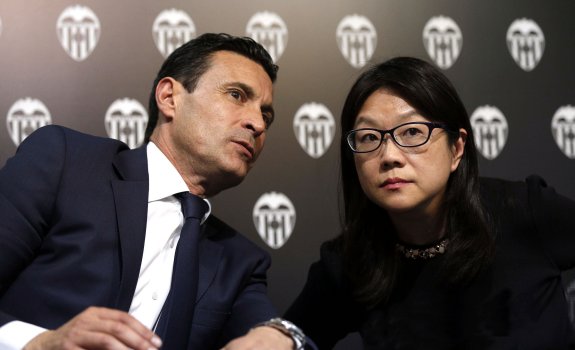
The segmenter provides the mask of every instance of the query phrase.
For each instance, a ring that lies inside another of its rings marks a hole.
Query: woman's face
[[[457,169],[462,156],[467,134],[464,129],[459,129],[460,138],[451,146],[445,129],[434,128],[427,143],[413,148],[405,148],[395,144],[387,133],[380,147],[374,151],[367,153],[354,153],[354,159],[361,187],[369,199],[392,215],[402,213],[436,215],[440,209],[450,174]],[[353,129],[366,128],[391,129],[401,124],[412,122],[430,122],[402,98],[387,90],[381,88],[368,97],[358,114]]]

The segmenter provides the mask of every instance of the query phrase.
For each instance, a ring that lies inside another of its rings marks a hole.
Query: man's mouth
[[[248,141],[242,140],[234,140],[233,142],[243,147],[244,148],[244,152],[245,154],[248,158],[250,160],[254,159],[255,153],[254,147]]]

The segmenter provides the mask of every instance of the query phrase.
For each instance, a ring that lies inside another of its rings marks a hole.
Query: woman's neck
[[[425,246],[426,245],[432,244],[444,238],[445,234],[445,225],[446,221],[444,215],[432,215],[408,213],[394,213],[389,215],[396,230],[399,240],[404,243],[411,245]]]

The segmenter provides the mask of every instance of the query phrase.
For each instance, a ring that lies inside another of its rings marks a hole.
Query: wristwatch
[[[261,326],[266,326],[274,328],[278,330],[287,336],[289,336],[294,342],[294,350],[304,350],[305,345],[306,343],[305,339],[305,335],[300,328],[291,322],[281,318],[273,318],[269,320],[258,324],[257,323],[256,327]]]

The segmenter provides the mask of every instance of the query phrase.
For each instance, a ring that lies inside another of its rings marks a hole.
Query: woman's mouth
[[[392,190],[393,189],[398,189],[403,187],[413,182],[400,178],[388,178],[390,179],[386,179],[382,184],[381,187]]]

